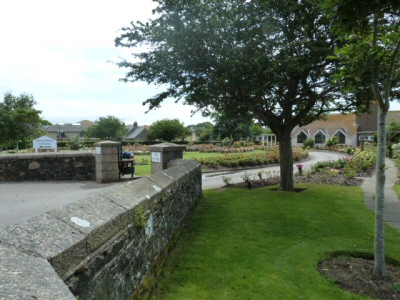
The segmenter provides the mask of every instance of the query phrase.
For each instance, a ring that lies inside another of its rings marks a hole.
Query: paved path
[[[389,224],[396,228],[400,229],[400,202],[393,188],[397,179],[397,168],[394,164],[390,159],[386,158],[385,164],[387,168],[385,172],[386,176],[385,187],[385,202],[386,206],[385,213],[385,218]],[[364,181],[362,185],[362,190],[363,188],[365,202],[368,207],[374,211],[375,211],[375,201],[374,199],[376,194],[375,190],[376,184],[376,174],[372,175],[374,176],[364,178],[363,177]]]
[[[101,184],[93,181],[49,181],[47,182],[0,182],[0,228],[26,220],[33,217],[38,216],[48,211],[79,200],[114,187],[121,182],[105,184]]]
[[[26,220],[67,204],[114,187],[119,184],[125,183],[125,181],[108,184],[101,184],[89,181],[80,182],[68,181],[62,182],[0,182],[0,228]],[[224,185],[221,172],[203,175],[203,189],[207,189],[220,187]],[[340,156],[327,152],[311,152],[311,159],[304,163],[305,167],[318,161],[331,160],[335,160]],[[241,176],[245,171],[228,175],[233,177],[235,183],[242,181]],[[279,170],[279,165],[268,168],[274,170]],[[248,170],[249,173],[257,172],[257,170]]]
[[[58,207],[87,197],[95,193],[98,193],[122,183],[120,182],[109,184],[99,184],[95,182],[75,182],[67,181],[65,182],[18,182],[8,183],[0,182],[0,228],[17,223],[41,214]],[[397,170],[392,161],[387,160],[386,183],[386,213],[388,222],[393,226],[400,229],[400,202],[397,197],[392,188],[397,178]],[[222,187],[224,184],[222,180],[222,175],[231,176],[234,182],[244,181],[241,177],[245,171],[230,174],[224,173],[211,173],[203,175],[203,189],[208,189]],[[375,176],[366,178],[362,186],[366,203],[370,208],[374,210],[375,201],[373,200],[375,192]],[[303,163],[305,169],[318,161],[337,160],[340,154],[325,152],[310,152],[311,159]],[[260,170],[279,170],[279,166],[266,168],[249,170],[247,172],[253,174]]]
[[[223,176],[230,177],[233,183],[243,182],[242,176],[246,172],[249,174],[257,174],[257,172],[261,170],[266,171],[273,171],[280,172],[280,165],[274,165],[276,166],[263,167],[255,169],[232,171],[205,173],[204,173],[202,182],[203,190],[208,189],[219,188],[225,185],[222,179]],[[335,161],[342,157],[347,156],[343,154],[334,152],[316,151],[310,151],[310,158],[306,161],[302,162],[304,171],[310,167],[310,166],[322,161]],[[297,168],[295,166],[298,163],[294,163],[294,168],[294,172],[297,172]]]

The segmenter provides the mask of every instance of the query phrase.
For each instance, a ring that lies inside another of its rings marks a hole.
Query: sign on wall
[[[57,151],[57,140],[51,138],[47,136],[43,136],[33,140],[33,149],[34,147],[36,154],[38,151],[38,149],[55,149],[56,153]]]
[[[151,155],[152,162],[156,162],[161,163],[161,152],[152,152]]]

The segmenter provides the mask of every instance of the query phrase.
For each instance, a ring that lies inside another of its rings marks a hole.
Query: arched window
[[[346,143],[345,140],[345,135],[340,131],[339,131],[334,135],[337,136],[339,138],[339,142],[340,144],[344,144]]]
[[[315,143],[317,144],[321,144],[325,143],[325,136],[320,130],[315,136]]]
[[[297,143],[299,144],[304,143],[304,142],[307,138],[307,136],[302,130],[297,136]]]

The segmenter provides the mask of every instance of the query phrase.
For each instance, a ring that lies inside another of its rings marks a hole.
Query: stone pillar
[[[118,148],[120,145],[120,143],[111,141],[102,141],[94,144],[96,151],[95,157],[96,163],[96,181],[100,183],[104,183],[115,182],[119,180],[118,169]]]
[[[163,170],[168,168],[167,166],[168,162],[174,159],[183,159],[183,152],[187,147],[171,143],[163,143],[155,145],[149,146],[151,154],[151,168],[152,174],[157,173]]]

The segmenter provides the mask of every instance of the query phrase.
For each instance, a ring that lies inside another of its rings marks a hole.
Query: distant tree
[[[252,124],[251,120],[242,118],[238,116],[239,117],[234,117],[223,113],[217,114],[213,114],[213,118],[215,121],[214,132],[214,136],[217,136],[221,140],[225,138],[232,138],[233,141],[238,141],[242,138],[246,139],[246,138],[250,136],[250,127]]]
[[[89,127],[85,132],[85,136],[89,138],[96,138],[104,140],[121,140],[125,135],[127,133],[127,129],[123,121],[113,116],[109,116],[105,117],[101,117],[95,121],[95,125]]]
[[[183,140],[186,136],[190,134],[188,129],[179,120],[175,118],[176,119],[167,119],[159,120],[151,124],[150,129],[146,138],[151,141],[160,140],[170,142],[179,139]]]
[[[5,147],[28,147],[32,140],[45,133],[44,132],[41,126],[51,124],[51,123],[45,120],[40,117],[41,111],[34,108],[37,103],[34,99],[32,95],[22,94],[19,96],[15,96],[10,93],[5,93],[3,100],[0,104],[0,146]]]
[[[252,124],[249,129],[250,137],[250,139],[254,141],[256,137],[261,135],[262,134],[266,134],[268,131],[265,129],[259,124]]]
[[[210,140],[214,139],[213,128],[204,128],[201,132],[199,137],[199,141],[205,142],[208,141],[212,141]]]
[[[213,137],[213,131],[214,125],[210,122],[206,121],[208,122],[204,122],[193,125],[188,126],[189,130],[189,131],[194,132],[199,141],[210,141]]]

